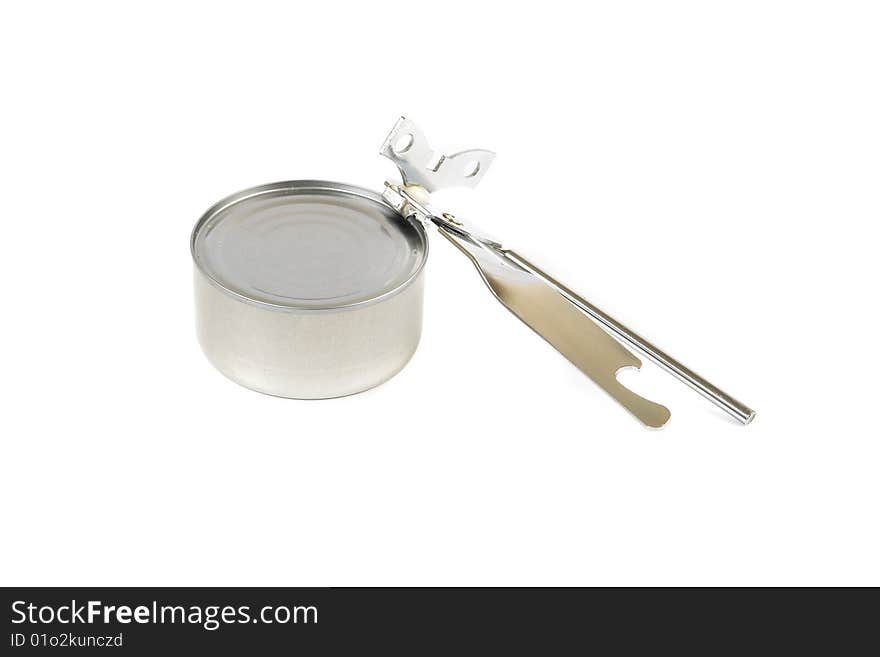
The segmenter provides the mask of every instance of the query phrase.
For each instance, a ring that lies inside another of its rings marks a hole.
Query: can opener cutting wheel
[[[459,216],[435,210],[430,203],[430,193],[443,188],[456,186],[475,187],[494,159],[494,152],[476,149],[445,156],[434,154],[423,134],[414,121],[401,117],[385,140],[380,153],[393,161],[401,173],[403,184],[386,182],[383,197],[402,217],[419,219],[426,227],[431,224],[470,259],[495,297],[517,317],[541,336],[645,425],[654,428],[662,427],[670,418],[670,410],[636,394],[617,381],[617,372],[626,367],[640,368],[642,362],[623,345],[636,349],[744,424],[751,422],[755,412],[698,375],[512,250],[508,249]]]

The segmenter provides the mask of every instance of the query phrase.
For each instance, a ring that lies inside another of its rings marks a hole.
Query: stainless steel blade
[[[619,383],[616,376],[621,369],[629,367],[640,368],[641,361],[604,331],[556,290],[506,257],[501,251],[470,237],[467,233],[454,231],[435,221],[438,231],[464,253],[476,267],[486,284],[500,302],[522,321],[542,337],[646,426],[654,428],[662,427],[670,417],[670,411],[666,407],[641,397]]]

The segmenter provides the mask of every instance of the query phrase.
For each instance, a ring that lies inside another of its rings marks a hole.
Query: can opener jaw
[[[744,425],[753,419],[755,412],[719,389],[586,300],[514,251],[504,248],[499,241],[487,235],[470,222],[452,214],[435,210],[430,204],[430,193],[446,187],[461,186],[473,188],[482,178],[494,159],[494,153],[484,150],[467,150],[449,156],[435,155],[420,129],[411,120],[401,117],[384,142],[380,153],[394,162],[402,175],[403,184],[385,182],[384,200],[402,216],[415,218],[426,225],[431,224],[470,259],[495,297],[517,317],[541,336],[645,425],[652,428],[661,428],[670,418],[669,409],[632,392],[617,380],[617,372],[628,367],[639,368],[642,362],[623,345],[637,350],[704,396]]]

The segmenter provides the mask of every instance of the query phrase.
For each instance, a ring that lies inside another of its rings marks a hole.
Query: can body
[[[352,394],[378,385],[400,371],[413,355],[421,335],[424,265],[428,243],[421,226],[398,217],[372,192],[336,183],[317,181],[295,181],[256,188],[231,196],[209,210],[192,232],[197,337],[207,358],[220,372],[243,386],[271,395],[303,399],[329,398]],[[209,231],[218,214],[235,207],[237,227],[216,238],[219,247],[210,247],[210,238],[200,237],[200,231]],[[249,280],[270,277],[271,285],[253,285],[256,294],[228,282],[236,277]],[[276,291],[295,287],[296,297],[260,298],[265,287]],[[276,269],[291,268],[286,279],[259,268],[278,257]],[[248,264],[224,272],[222,263],[237,262],[241,252],[247,252]],[[388,243],[387,231],[404,231],[401,245]],[[248,219],[248,206],[256,197],[265,206]],[[213,269],[208,251],[212,248],[223,255]],[[362,268],[365,280],[376,279],[361,290],[357,278]],[[253,232],[264,231],[269,237],[254,244]],[[350,212],[347,222],[341,229],[339,215]],[[328,206],[322,197],[329,189],[333,200]],[[359,219],[362,208],[371,213],[366,219]],[[374,223],[378,228],[377,238],[365,236],[374,232]],[[300,202],[289,196],[298,195],[309,200]],[[348,204],[334,215],[338,203]],[[286,238],[289,243],[286,254],[282,243]],[[381,270],[381,276],[372,276],[373,269]],[[310,262],[297,265],[296,258]],[[356,296],[347,293],[358,287]],[[347,252],[351,241],[355,251]]]

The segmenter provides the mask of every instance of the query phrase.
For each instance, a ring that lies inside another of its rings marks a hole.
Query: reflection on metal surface
[[[640,368],[641,361],[553,289],[531,274],[462,235],[438,226],[438,231],[470,258],[497,299],[515,315],[548,342],[617,401],[648,427],[660,428],[670,419],[670,411],[665,407],[639,396],[618,382],[616,377],[617,371],[627,367]]]
[[[547,274],[535,265],[513,251],[505,250],[505,256],[527,271],[541,279],[578,308],[595,320],[606,330],[627,345],[636,349],[678,379],[695,390],[741,423],[748,424],[755,417],[755,411],[723,391],[636,333]]]

